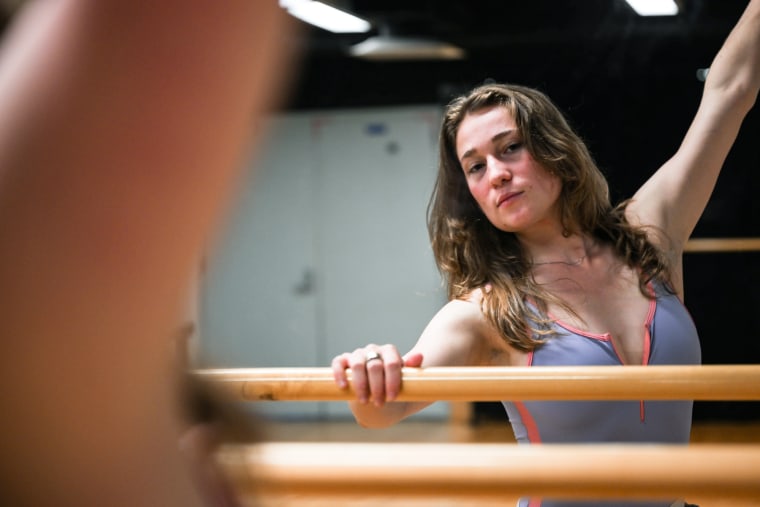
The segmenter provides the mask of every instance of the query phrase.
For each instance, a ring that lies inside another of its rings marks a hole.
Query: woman
[[[448,283],[450,301],[433,318],[413,348],[402,357],[393,345],[370,345],[336,356],[331,363],[338,386],[346,387],[349,368],[358,399],[349,404],[358,422],[367,427],[386,427],[424,408],[427,403],[391,403],[399,392],[401,367],[645,364],[699,364],[701,355],[695,327],[683,305],[682,250],[706,205],[725,158],[760,88],[760,0],[752,0],[712,63],[699,109],[678,151],[630,199],[615,207],[610,204],[606,183],[581,140],[571,130],[556,107],[540,92],[519,86],[487,84],[452,102],[446,110],[440,137],[440,170],[429,209],[428,225],[436,261]],[[504,403],[517,438],[522,442],[689,442],[691,402],[633,402]]]

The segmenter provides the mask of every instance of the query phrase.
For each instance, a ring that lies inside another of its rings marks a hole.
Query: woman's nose
[[[492,159],[488,161],[488,168],[490,181],[493,186],[498,186],[512,179],[512,173],[509,167],[502,161]]]

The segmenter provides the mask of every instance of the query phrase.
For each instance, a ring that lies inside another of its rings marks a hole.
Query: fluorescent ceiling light
[[[351,47],[350,55],[366,59],[385,60],[424,59],[460,59],[464,57],[465,53],[461,48],[447,43],[428,39],[400,37],[385,35],[379,35],[368,39]]]
[[[626,0],[636,13],[642,16],[670,16],[677,15],[679,11],[679,7],[675,0]]]
[[[293,16],[301,20],[313,25],[335,33],[363,33],[371,30],[371,25],[368,21],[326,4],[319,1],[305,0],[280,0],[280,5],[285,8]]]

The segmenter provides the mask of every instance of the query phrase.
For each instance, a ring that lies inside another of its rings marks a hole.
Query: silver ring
[[[370,361],[375,360],[382,360],[382,356],[377,352],[375,351],[371,351],[365,354],[365,364],[368,364]]]

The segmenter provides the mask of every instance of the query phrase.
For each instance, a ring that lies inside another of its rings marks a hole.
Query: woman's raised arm
[[[635,195],[627,211],[631,222],[658,227],[666,237],[655,234],[651,238],[679,258],[684,245],[697,223],[710,197],[725,159],[735,140],[743,120],[754,104],[760,87],[760,0],[751,0],[711,64],[704,87],[702,99],[695,117],[677,153],[652,176]]]

